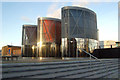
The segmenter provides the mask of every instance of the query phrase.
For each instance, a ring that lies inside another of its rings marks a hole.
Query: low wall
[[[120,58],[120,48],[106,48],[102,49],[96,49],[93,51],[93,55],[97,57],[98,58]]]

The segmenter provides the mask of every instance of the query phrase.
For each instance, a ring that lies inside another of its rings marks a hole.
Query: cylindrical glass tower
[[[35,57],[37,53],[36,54],[37,48],[37,26],[35,25],[23,25],[22,30],[22,57]]]
[[[37,36],[37,48],[38,56],[41,57],[60,57],[61,55],[60,51],[61,39],[61,21],[60,19],[52,18],[44,17],[40,17],[39,19],[38,17],[38,21]]]
[[[87,51],[87,52],[91,52],[95,49],[98,48],[98,39],[97,34],[98,36],[97,29],[97,24],[96,13],[86,8],[79,7],[67,6],[62,8],[62,35],[61,33],[62,41],[62,57],[84,57],[87,55],[82,51],[80,50],[83,49]]]

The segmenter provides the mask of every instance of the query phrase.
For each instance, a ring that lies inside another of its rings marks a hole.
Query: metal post
[[[69,41],[68,39],[69,49],[69,58],[70,56],[70,30],[69,19],[70,15],[69,17],[69,9],[68,11],[68,37]]]
[[[91,54],[90,57],[90,70],[92,68],[91,63]]]

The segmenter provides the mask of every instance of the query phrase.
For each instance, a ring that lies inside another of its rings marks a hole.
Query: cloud
[[[85,7],[87,8],[88,5],[92,2],[102,2],[99,0],[90,0],[92,1],[88,0],[76,0],[66,1],[60,2],[60,0],[55,0],[57,1],[52,3],[54,4],[50,5],[49,9],[48,7],[47,15],[45,16],[50,17],[59,18],[60,20],[61,16],[61,9],[64,5],[65,6],[66,3],[71,2],[71,6]],[[103,1],[107,1],[109,0],[105,0]],[[110,0],[110,1],[111,1],[112,0]]]
[[[83,0],[1,0],[1,2],[77,2],[75,1],[79,2],[77,1],[82,2],[86,2]],[[120,0],[86,0],[89,2],[99,2],[97,1],[102,2],[118,2]]]
[[[85,0],[85,2],[72,2],[72,6],[84,7],[88,7],[86,6],[91,2],[89,2]]]
[[[50,6],[47,11],[47,15],[46,16],[48,17],[59,18],[60,20],[61,16],[61,8],[68,2],[61,2],[63,3],[59,2],[55,2],[51,5]],[[78,0],[76,0],[72,2],[72,6],[86,7],[88,7],[86,6],[90,3],[89,2],[88,0],[81,0],[81,2]]]
[[[58,7],[58,3],[55,3],[51,5],[50,6],[47,12],[48,13],[50,14],[54,12],[52,11],[55,11]]]
[[[65,2],[60,3],[62,2],[55,2],[51,5],[50,6],[48,9],[47,14],[46,16],[49,17],[59,18],[60,20],[61,16],[61,7],[63,7],[65,3]]]
[[[48,13],[47,16],[47,17],[51,17],[58,18],[60,19],[61,17],[61,8],[60,8],[56,10],[55,9],[52,13]]]
[[[33,21],[29,18],[25,16],[22,16],[21,19],[26,22],[31,22]]]

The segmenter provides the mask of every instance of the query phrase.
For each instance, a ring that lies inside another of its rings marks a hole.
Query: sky
[[[97,15],[97,26],[99,30],[99,39],[100,41],[107,40],[111,40],[118,41],[118,3],[116,2],[89,2],[85,1],[87,2],[2,2],[2,20],[2,27],[0,29],[1,34],[0,45],[0,50],[2,46],[9,45],[21,46],[22,38],[22,25],[26,24],[30,24],[37,25],[37,18],[40,17],[50,17],[61,18],[61,8],[64,6],[76,6],[85,7],[90,9],[94,11]],[[0,5],[1,7],[1,2]]]

